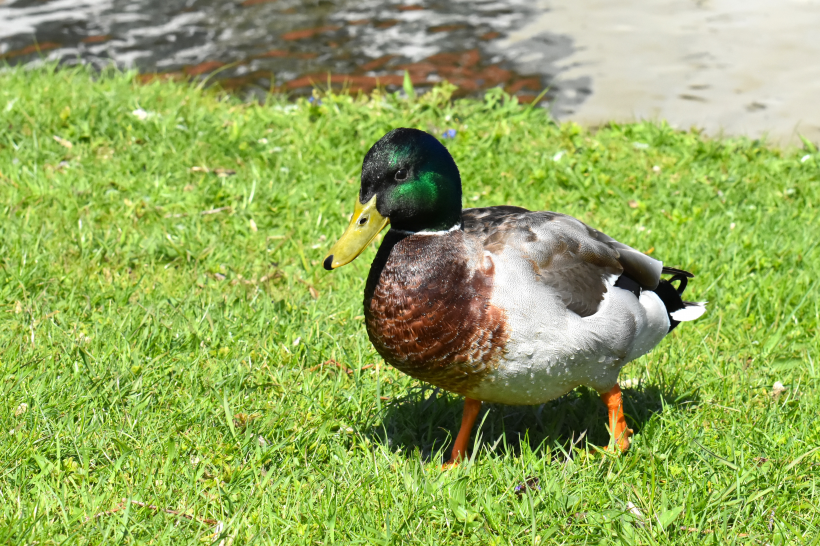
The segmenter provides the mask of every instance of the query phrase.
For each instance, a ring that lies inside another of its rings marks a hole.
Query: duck
[[[706,302],[685,302],[682,297],[692,273],[673,268],[565,214],[506,205],[463,209],[460,171],[447,148],[432,134],[413,128],[397,128],[387,133],[370,148],[363,159],[360,189],[349,225],[322,262],[325,269],[333,270],[352,262],[388,226],[364,285],[364,321],[370,342],[384,361],[413,378],[465,397],[462,420],[446,468],[458,464],[468,456],[469,440],[482,404],[538,405],[557,398],[582,385],[597,391],[606,407],[611,441],[605,449],[624,453],[630,446],[633,432],[627,425],[618,378],[621,368],[655,348],[679,323],[695,320],[706,311]]]

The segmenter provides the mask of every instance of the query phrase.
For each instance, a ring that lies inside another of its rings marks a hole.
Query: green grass
[[[613,125],[592,133],[571,124],[556,125],[540,110],[525,109],[494,92],[481,101],[448,102],[446,89],[410,102],[389,95],[366,99],[329,95],[316,105],[272,98],[267,105],[247,104],[177,83],[134,84],[133,74],[96,77],[84,70],[12,69],[0,73],[0,538],[2,544],[229,544],[613,544],[817,544],[820,536],[820,324],[818,220],[820,156],[814,148],[775,150],[758,141],[710,139],[655,124]],[[448,144],[462,171],[466,205],[512,204],[569,213],[628,244],[696,274],[687,295],[710,302],[707,316],[681,326],[651,354],[627,366],[620,377],[636,380],[625,392],[628,420],[637,432],[631,452],[621,457],[599,455],[593,447],[607,441],[604,407],[593,392],[583,389],[540,407],[485,406],[472,461],[445,473],[439,467],[460,421],[461,399],[410,380],[381,362],[367,340],[362,321],[362,290],[373,249],[345,268],[328,274],[319,263],[351,213],[363,154],[382,134],[398,125],[459,132]],[[540,486],[516,496],[515,487],[533,476]],[[316,366],[332,358],[353,371]],[[776,380],[786,387],[778,397],[771,394]]]

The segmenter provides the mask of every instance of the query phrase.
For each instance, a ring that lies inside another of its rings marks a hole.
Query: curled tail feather
[[[705,306],[707,302],[691,302],[682,300],[682,295],[688,283],[688,279],[695,276],[689,272],[675,268],[663,267],[662,274],[671,274],[672,278],[661,280],[655,291],[666,307],[670,322],[670,332],[681,322],[695,320],[704,314],[706,310]],[[673,283],[679,281],[676,289]]]

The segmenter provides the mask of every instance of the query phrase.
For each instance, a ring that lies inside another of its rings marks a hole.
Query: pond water
[[[243,93],[263,94],[271,89],[296,94],[308,94],[314,85],[369,91],[381,84],[389,89],[400,88],[406,70],[416,86],[423,89],[445,79],[458,86],[460,95],[479,94],[489,87],[501,86],[528,103],[550,86],[543,100],[571,104],[588,93],[585,80],[576,85],[561,84],[569,91],[563,95],[555,86],[552,60],[566,56],[571,51],[569,40],[543,33],[523,47],[498,47],[510,33],[523,27],[538,13],[529,0],[486,0],[425,2],[369,0],[304,1],[287,0],[0,0],[0,58],[11,64],[57,60],[63,63],[87,62],[100,67],[113,63],[122,68],[138,68],[142,78],[207,78],[228,89]],[[533,66],[534,53],[542,62]]]
[[[497,85],[529,103],[546,89],[543,101],[559,119],[572,119],[590,127],[611,121],[663,118],[679,128],[700,127],[710,134],[764,136],[776,143],[800,143],[801,137],[820,142],[820,0],[658,0],[648,4],[642,0],[232,0],[0,0],[0,62],[35,64],[54,60],[66,63],[87,62],[101,67],[110,64],[139,69],[141,78],[205,78],[239,94],[261,96],[271,90],[304,96],[316,85],[370,91],[378,85],[399,90],[406,70],[417,88],[428,88],[444,78],[458,86],[458,95],[479,95]]]

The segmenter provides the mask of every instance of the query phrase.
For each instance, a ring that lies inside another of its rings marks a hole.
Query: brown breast
[[[374,347],[387,362],[411,376],[456,393],[465,394],[483,378],[497,363],[508,337],[504,312],[490,303],[493,284],[493,263],[481,255],[474,256],[461,230],[439,235],[419,235],[403,236],[391,230],[385,238],[373,263],[366,286],[364,306],[367,330]],[[478,266],[470,267],[471,257]]]

